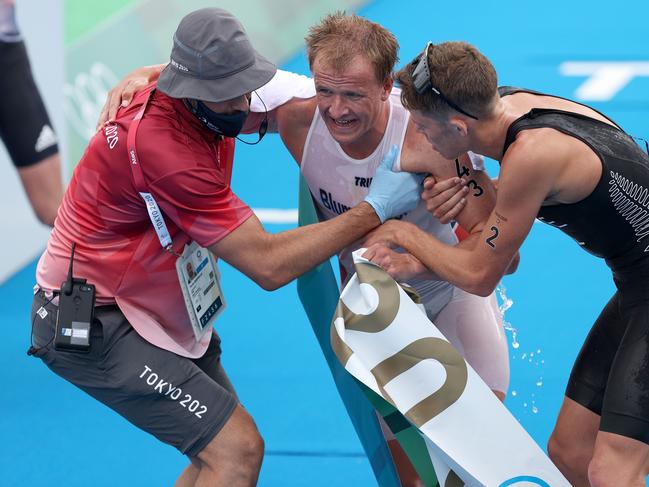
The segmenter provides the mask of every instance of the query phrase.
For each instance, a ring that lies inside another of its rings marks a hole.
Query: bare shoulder
[[[305,141],[312,122],[317,105],[315,98],[301,99],[295,98],[276,109],[277,130],[282,140],[296,162],[300,165],[304,147]]]
[[[416,131],[414,125],[409,121],[401,153],[401,169],[409,172],[428,173],[439,176],[446,172],[447,167],[451,168],[449,161],[433,149],[431,145],[426,139],[424,135]]]
[[[282,127],[295,129],[304,127],[309,128],[313,118],[314,112],[317,106],[315,97],[310,98],[294,98],[277,108],[276,107],[278,127],[281,132]]]
[[[515,141],[510,145],[501,162],[503,170],[525,171],[534,174],[539,172],[548,173],[559,172],[571,155],[574,149],[570,143],[566,143],[566,136],[550,128],[539,128],[524,131],[519,133]]]
[[[584,142],[576,138],[551,128],[528,129],[520,133],[507,151],[502,162],[502,174],[512,173],[527,181],[544,184],[547,189],[546,203],[563,203],[568,204],[577,202],[589,195],[601,179],[602,165],[598,155]]]
[[[532,199],[543,201],[551,200],[557,191],[563,168],[570,151],[562,144],[562,140],[556,137],[557,132],[552,129],[542,128],[521,132],[505,153],[501,162],[501,170],[499,178],[499,200],[501,195],[510,194],[503,189],[511,190],[513,195],[517,193],[521,195],[526,194]]]

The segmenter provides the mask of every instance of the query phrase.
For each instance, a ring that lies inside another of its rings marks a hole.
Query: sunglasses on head
[[[455,110],[473,119],[477,120],[479,118],[467,112],[460,107],[445,96],[440,90],[433,86],[430,74],[430,70],[428,62],[428,58],[429,50],[434,46],[429,40],[423,52],[414,59],[412,63],[415,66],[411,75],[415,89],[419,94],[423,94],[429,91],[431,91],[439,97],[448,105]]]

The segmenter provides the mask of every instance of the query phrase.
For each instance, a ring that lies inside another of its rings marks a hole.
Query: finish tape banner
[[[570,487],[568,482],[544,453],[453,346],[449,343],[406,292],[381,268],[360,257],[361,251],[355,251],[354,256],[355,274],[342,291],[332,323],[331,345],[344,368],[358,380],[395,407],[417,428],[425,440],[441,486],[483,485],[496,487],[517,486]],[[449,467],[442,468],[440,461]]]

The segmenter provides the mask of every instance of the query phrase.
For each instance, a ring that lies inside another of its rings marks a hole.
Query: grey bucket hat
[[[159,90],[174,98],[191,98],[211,102],[220,102],[239,97],[264,85],[272,78],[276,71],[276,66],[258,53],[252,46],[240,22],[230,12],[217,8],[205,8],[190,13],[182,19],[174,35],[170,62],[161,73],[157,85]]]

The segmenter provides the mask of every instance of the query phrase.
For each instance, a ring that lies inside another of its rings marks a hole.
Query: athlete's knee
[[[599,458],[594,457],[589,464],[588,469],[588,477],[591,487],[611,487],[619,485],[620,478],[618,472],[610,472],[608,469],[607,462]]]
[[[647,450],[646,445],[620,436],[616,438],[599,439],[592,458],[588,467],[588,477],[591,487],[609,487],[623,485],[630,487],[644,487],[647,474]]]
[[[238,452],[236,456],[237,460],[242,460],[250,467],[256,469],[260,466],[263,458],[265,447],[265,443],[259,432],[253,423],[254,431],[249,431],[238,440],[236,444],[236,448]]]
[[[552,461],[555,465],[559,466],[559,464],[563,464],[563,454],[560,442],[558,440],[553,434],[549,439],[547,445],[547,449],[548,455]]]
[[[561,433],[555,430],[552,434],[548,442],[547,447],[548,454],[553,463],[557,466],[563,474],[574,479],[574,476],[585,477],[587,473],[589,463],[591,459],[592,449],[583,447],[582,445],[571,440],[562,437]]]
[[[645,487],[645,475],[637,471],[634,471],[623,464],[617,464],[599,455],[595,455],[588,466],[588,477],[591,487],[616,487],[622,485],[629,487]]]
[[[246,469],[250,468],[255,469],[260,465],[263,457],[265,447],[263,439],[255,427],[255,431],[241,431],[240,436],[224,445],[214,448],[210,448],[210,444],[198,455],[203,465],[214,466],[232,462]]]

